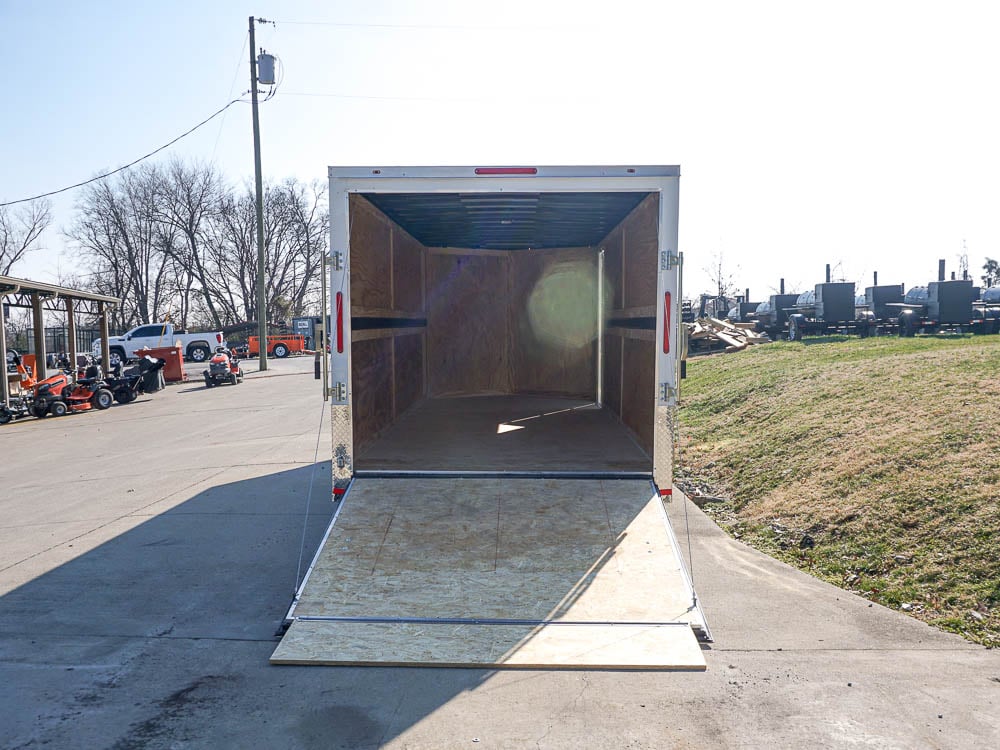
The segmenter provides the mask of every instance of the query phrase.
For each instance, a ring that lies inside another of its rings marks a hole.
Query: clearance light
[[[343,292],[338,292],[336,296],[336,344],[338,353],[343,353],[344,349],[343,320]]]
[[[484,176],[489,175],[536,175],[538,170],[533,167],[508,167],[504,168],[475,168],[475,174]]]
[[[671,313],[671,292],[665,292],[665,300],[663,318],[663,354],[669,354],[670,350],[670,335]]]

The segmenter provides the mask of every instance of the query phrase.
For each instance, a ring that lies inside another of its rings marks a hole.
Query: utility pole
[[[265,255],[263,221],[263,196],[260,148],[260,136],[257,87],[258,83],[255,37],[255,17],[249,16],[249,38],[251,77],[251,88],[256,197],[256,226],[258,257],[257,290],[259,351],[259,370],[263,371],[267,370],[267,323],[265,273]]]

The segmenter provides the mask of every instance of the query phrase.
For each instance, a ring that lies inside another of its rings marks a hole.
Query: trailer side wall
[[[350,281],[352,332],[352,377],[354,436],[358,446],[370,442],[404,412],[425,397],[426,334],[424,284],[427,262],[427,249],[363,198],[350,196],[350,215],[351,247],[364,250],[352,254]]]
[[[635,433],[643,449],[652,454],[653,442],[653,403],[655,396],[655,331],[649,329],[649,321],[655,317],[656,300],[659,196],[653,193],[645,199],[600,243],[605,253],[605,316],[606,320],[603,370],[605,405],[616,413],[623,423]]]

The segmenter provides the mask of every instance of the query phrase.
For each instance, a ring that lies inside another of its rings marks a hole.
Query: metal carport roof
[[[10,396],[6,359],[7,349],[3,310],[7,305],[33,309],[36,362],[36,377],[43,380],[46,376],[45,344],[42,309],[67,313],[70,333],[69,340],[71,360],[75,359],[76,352],[75,329],[75,312],[80,311],[79,302],[90,308],[87,313],[99,316],[102,335],[102,355],[105,362],[109,360],[108,343],[107,305],[116,305],[120,302],[119,298],[74,289],[67,287],[0,275],[0,355],[3,371],[0,381],[0,401],[8,405]]]
[[[49,302],[49,309],[56,309],[51,305],[57,299],[94,302],[116,305],[120,303],[120,299],[115,297],[93,293],[52,284],[43,283],[9,276],[0,276],[0,293],[4,298],[4,303],[17,307],[32,307],[32,296],[37,294],[40,300]]]

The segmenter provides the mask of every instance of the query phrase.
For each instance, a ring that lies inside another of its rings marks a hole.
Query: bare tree
[[[268,253],[269,268],[272,312],[275,316],[301,314],[310,291],[315,289],[327,244],[328,216],[325,201],[325,191],[319,182],[308,187],[294,180],[287,180],[275,191],[274,210],[279,220],[275,221],[275,229]],[[285,300],[285,311],[279,310],[276,303],[280,300]]]
[[[160,175],[156,219],[176,231],[179,242],[168,250],[178,269],[183,269],[180,286],[187,292],[182,307],[189,308],[192,288],[196,282],[203,292],[203,301],[212,327],[219,327],[224,322],[214,300],[221,281],[213,277],[208,262],[208,251],[206,239],[209,223],[219,210],[220,202],[225,191],[222,179],[212,166],[198,164],[188,165],[175,158]]]
[[[8,311],[8,318],[1,320],[4,326],[7,345],[9,349],[23,351],[28,348],[29,332],[33,324],[31,309],[9,306]]]
[[[174,160],[165,167],[147,165],[86,187],[76,207],[78,215],[67,234],[93,270],[88,288],[122,298],[124,303],[115,310],[112,323],[120,328],[161,319],[168,314],[180,324],[219,327],[259,318],[256,288],[258,265],[254,190],[249,185],[234,192],[212,167]],[[319,275],[326,246],[328,216],[325,192],[320,182],[308,186],[293,179],[266,186],[264,198],[265,293],[270,321],[301,313],[318,295]]]
[[[734,277],[725,261],[722,250],[713,255],[709,266],[702,269],[708,275],[714,287],[713,293],[701,295],[702,299],[702,307],[710,314],[723,316],[728,312],[730,301],[736,294],[736,285]],[[709,300],[712,304],[706,304]]]
[[[0,207],[0,275],[8,275],[12,267],[31,251],[43,232],[48,228],[52,221],[51,206],[47,200],[42,199],[29,202],[20,208]]]
[[[278,185],[266,184],[264,198],[265,292],[269,319],[276,320],[300,313],[317,290],[322,259],[327,245],[326,236],[328,217],[325,192],[319,184],[308,186],[291,179]],[[256,289],[258,258],[256,243],[255,202],[253,188],[248,185],[238,194],[229,194],[222,201],[212,226],[211,254],[214,279],[225,282],[211,288],[217,305],[235,320],[257,320],[258,308]]]
[[[986,261],[982,268],[985,273],[981,278],[986,287],[991,287],[1000,285],[1000,264],[997,260],[990,258],[986,258]]]
[[[76,205],[77,218],[67,231],[67,236],[87,259],[93,271],[91,289],[121,297],[123,302],[115,311],[115,325],[125,327],[162,319],[170,310],[170,260],[178,249],[178,230],[174,227],[157,219],[161,174],[158,166],[146,165],[121,174],[115,179],[100,180],[85,187]]]

